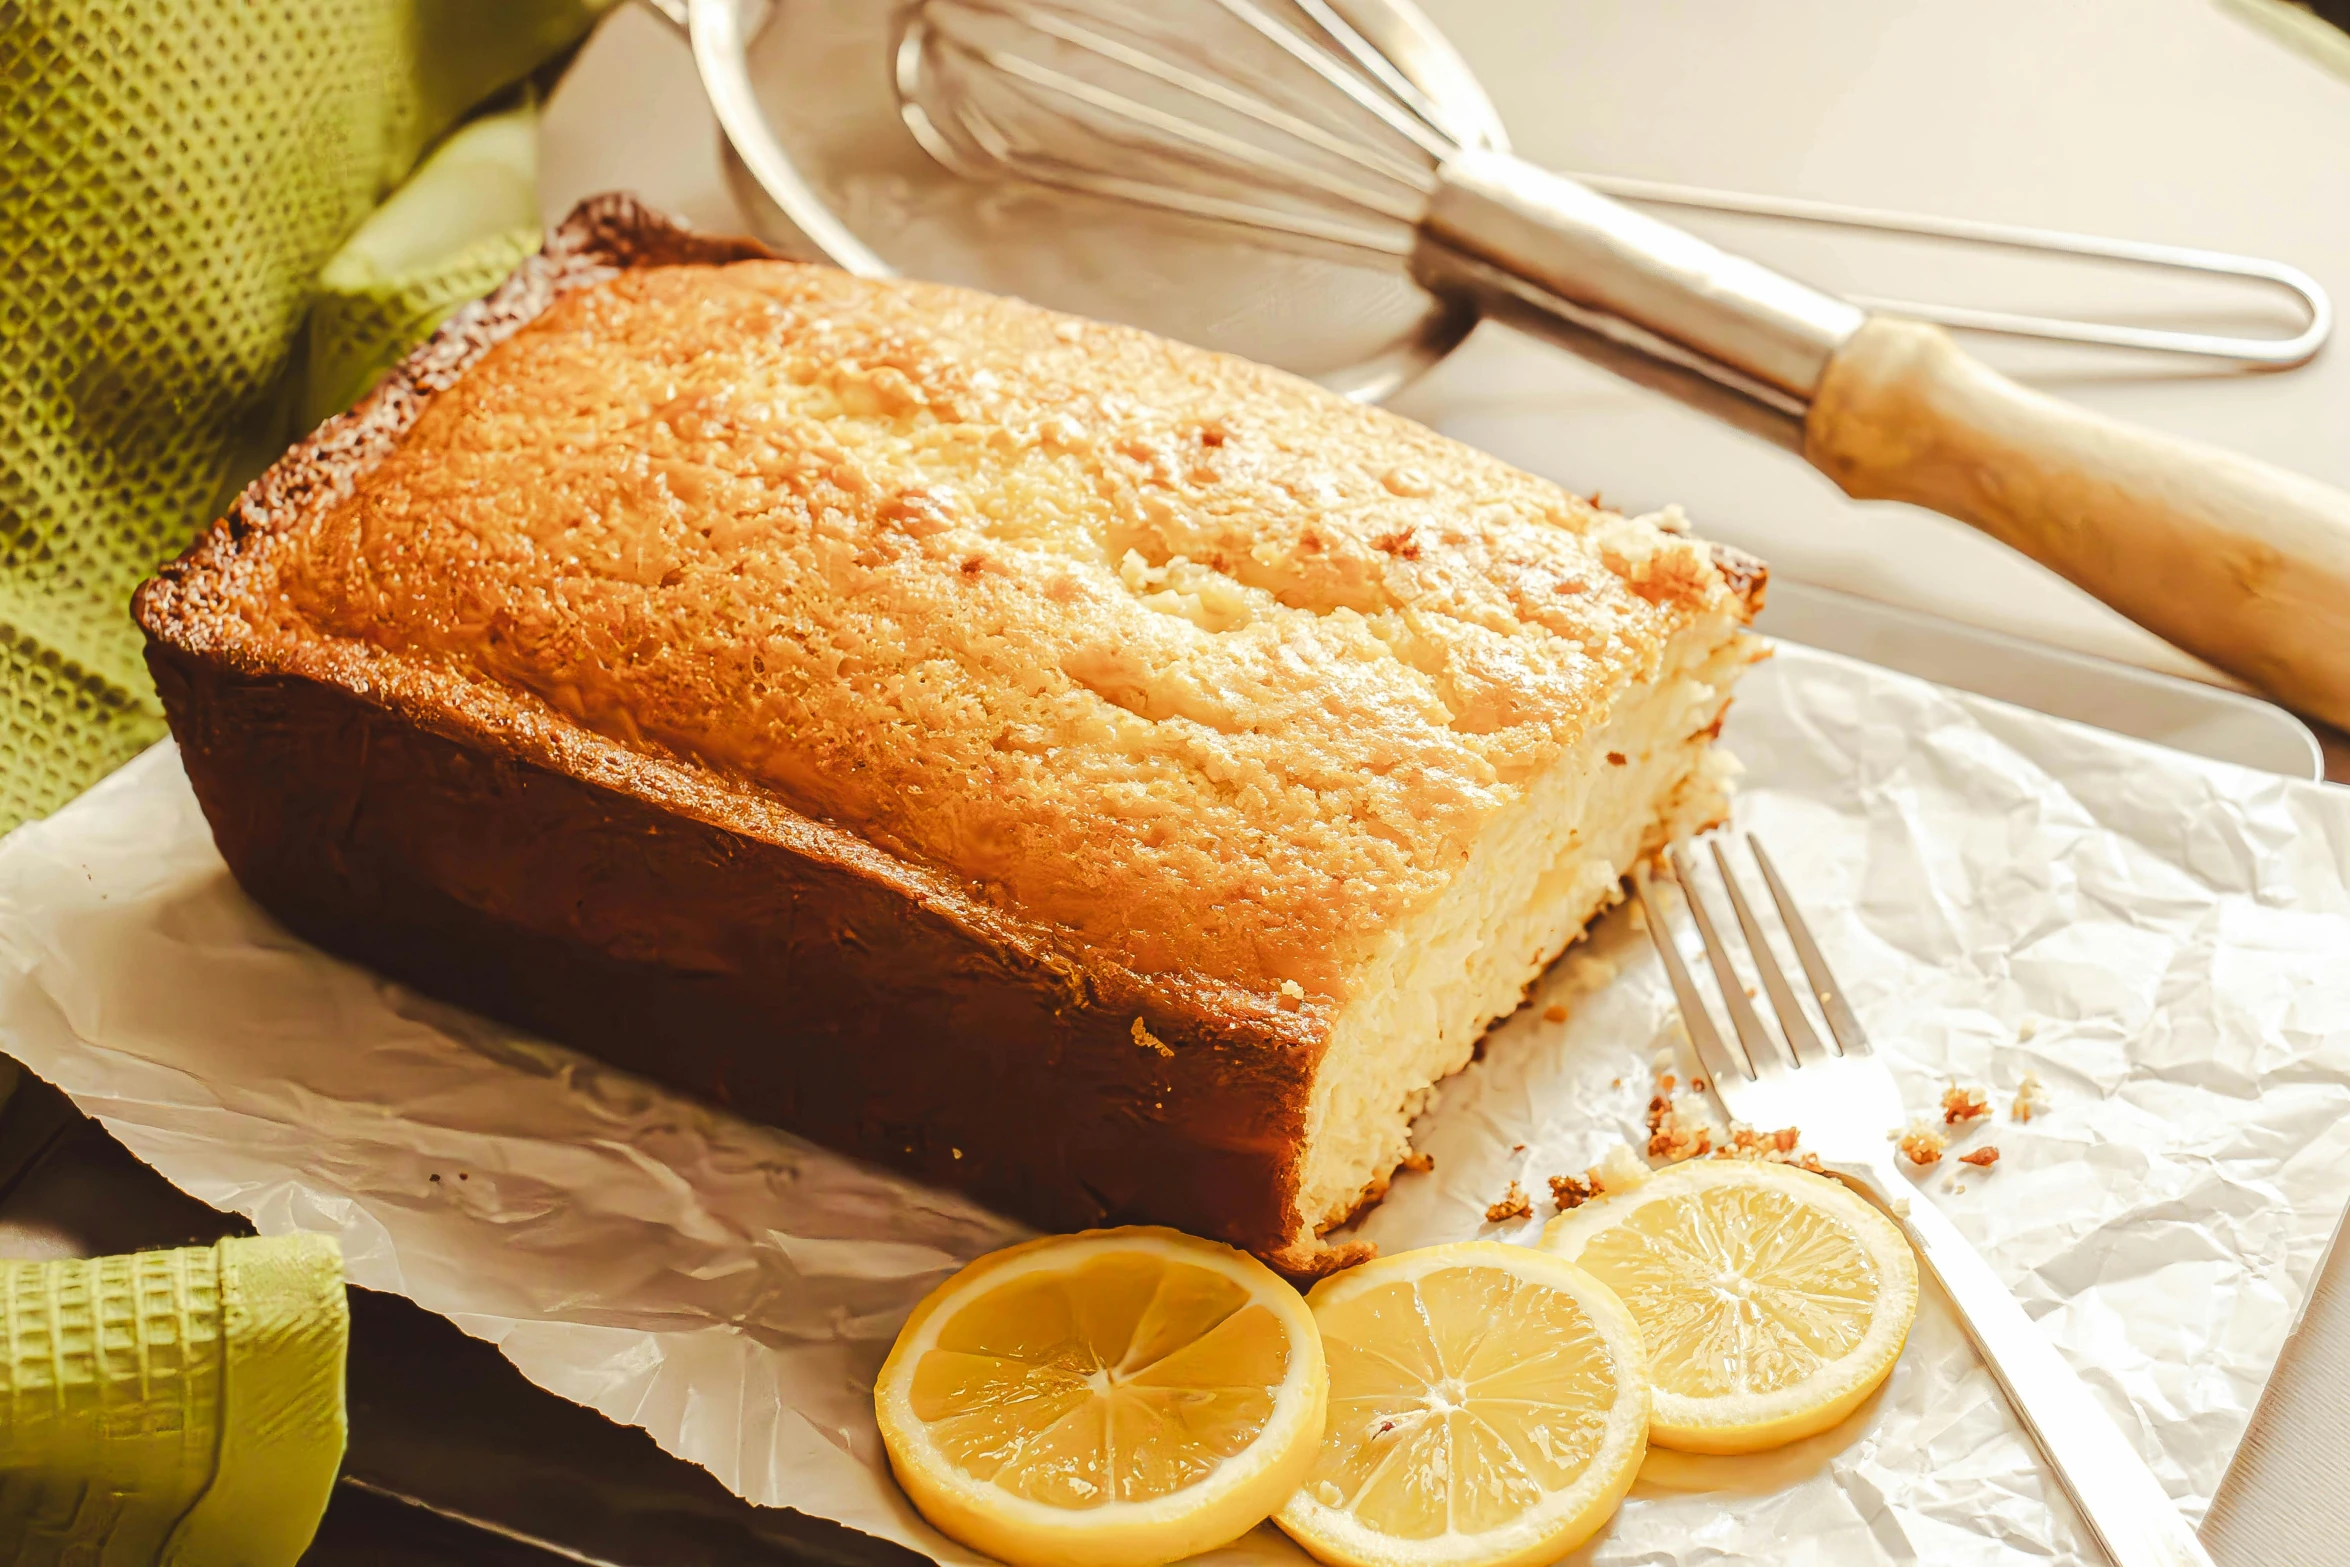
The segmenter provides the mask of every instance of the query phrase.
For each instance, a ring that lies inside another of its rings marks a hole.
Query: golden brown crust
[[[1737,548],[1717,541],[1709,541],[1708,546],[1713,563],[1730,591],[1744,606],[1744,619],[1750,622],[1764,610],[1767,590],[1768,568],[1759,558]]]
[[[527,692],[579,726],[746,781],[1147,972],[1205,974],[1264,993],[1301,983],[1319,1013],[1341,1003],[1358,949],[1442,889],[1494,814],[1656,665],[1666,637],[1732,591],[1701,545],[1610,514],[1425,429],[1264,368],[1003,299],[783,262],[632,270],[566,295],[440,394],[347,498],[314,514],[273,597],[248,602],[259,638],[346,640]]]
[[[1649,672],[1670,630],[1746,586],[1649,524],[1610,516],[1414,427],[1254,368],[992,300],[757,261],[757,246],[687,234],[620,198],[598,198],[490,299],[461,313],[360,405],[295,448],[134,604],[188,770],[232,870],[295,930],[419,985],[1057,1228],[1146,1219],[1223,1237],[1306,1273],[1350,1256],[1303,1241],[1297,1181],[1305,1112],[1353,942],[1440,886],[1496,803]],[[950,467],[965,442],[1009,444],[997,468],[1070,480],[995,494]],[[833,431],[794,400],[810,389],[879,410]],[[1085,513],[1082,527],[1040,543],[1036,519],[1056,503]],[[646,377],[700,364],[724,374],[674,391]],[[1074,408],[1083,458],[1043,426]],[[1248,626],[1212,628],[1213,602],[1246,610]]]

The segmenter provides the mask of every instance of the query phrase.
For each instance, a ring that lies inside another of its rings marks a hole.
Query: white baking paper
[[[1866,1025],[1922,1114],[1952,1079],[1991,1088],[2000,1117],[1965,1141],[2002,1149],[1988,1176],[1945,1163],[1917,1182],[1976,1241],[2137,1442],[2185,1512],[2208,1507],[2350,1194],[2350,793],[2205,763],[1792,647],[1751,674],[1726,738],[1747,766],[1737,823],[1767,840]],[[1018,1232],[968,1203],[707,1111],[564,1051],[522,1039],[315,953],[277,928],[234,889],[168,745],[147,754],[62,813],[0,842],[0,1046],[60,1087],[178,1186],[273,1233],[306,1228],[340,1235],[354,1283],[405,1294],[498,1345],[533,1381],[647,1431],[751,1500],[815,1511],[956,1563],[977,1558],[925,1528],[889,1482],[869,1411],[869,1380],[906,1310],[948,1271]],[[1838,1429],[1773,1455],[1711,1460],[1654,1452],[1619,1517],[1577,1560],[1624,1564],[2093,1562],[2081,1532],[1937,1295],[1931,1294],[1887,1387]],[[1361,1229],[1389,1249],[1480,1234],[1531,1240],[1550,1211],[1543,1183],[1642,1133],[1656,1050],[1675,1041],[1670,1003],[1644,939],[1619,912],[1561,963],[1420,1128],[1435,1172],[1405,1177]],[[1532,1220],[1494,1227],[1482,1215],[1513,1177],[1538,1198]],[[2026,1071],[2043,1080],[2049,1109],[2024,1126],[2005,1113]],[[1304,1559],[1268,1527],[1221,1555]]]

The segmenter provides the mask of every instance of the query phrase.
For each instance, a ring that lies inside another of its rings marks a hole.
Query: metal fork
[[[1672,864],[1734,1028],[1736,1046],[1722,1038],[1671,934],[1644,866],[1634,871],[1634,887],[1693,1045],[1721,1103],[1734,1119],[1762,1130],[1795,1126],[1827,1170],[1854,1186],[1893,1216],[1956,1307],[1966,1331],[2108,1558],[2119,1567],[2212,1567],[2211,1559],[2140,1456],[2005,1286],[1947,1218],[1898,1174],[1891,1136],[1908,1123],[1894,1081],[1871,1047],[1769,856],[1751,834],[1746,839],[1836,1046],[1822,1043],[1773,953],[1718,838],[1710,846],[1753,966],[1780,1026],[1777,1036],[1760,1019],[1681,848],[1671,850]]]

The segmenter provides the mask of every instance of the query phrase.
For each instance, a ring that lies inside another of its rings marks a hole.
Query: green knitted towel
[[[297,420],[334,411],[462,300],[484,291],[536,242],[528,111],[454,137],[391,203],[383,200],[467,109],[508,88],[578,39],[607,0],[0,0],[0,830],[55,808],[164,732],[126,607],[135,584],[188,542],[298,431]]]
[[[336,1479],[345,1443],[344,1374],[349,1322],[339,1247],[330,1236],[299,1234],[97,1259],[0,1264],[0,1539],[16,1567],[291,1567],[313,1537]]]

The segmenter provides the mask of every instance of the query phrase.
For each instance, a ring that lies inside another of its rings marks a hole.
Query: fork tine
[[[1755,836],[1749,833],[1747,843],[1761,871],[1825,1019],[1841,1050],[1847,1055],[1866,1055],[1872,1051],[1864,1031],[1844,1000],[1841,989],[1768,854]]]
[[[1670,855],[1735,1031],[1759,1080],[1783,1073],[1786,1063],[1779,1046],[1759,1020],[1691,873],[1686,855],[1676,847]]]
[[[1751,955],[1782,1032],[1798,1065],[1833,1059],[1808,1020],[1746,898],[1739,878],[1734,874],[1719,838],[1711,841],[1710,848]]]
[[[1719,1034],[1670,934],[1661,912],[1651,897],[1646,866],[1636,865],[1633,872],[1634,889],[1652,941],[1665,968],[1685,1026],[1703,1068],[1717,1085],[1734,1074],[1741,1081],[1752,1081],[1752,1074]]]

